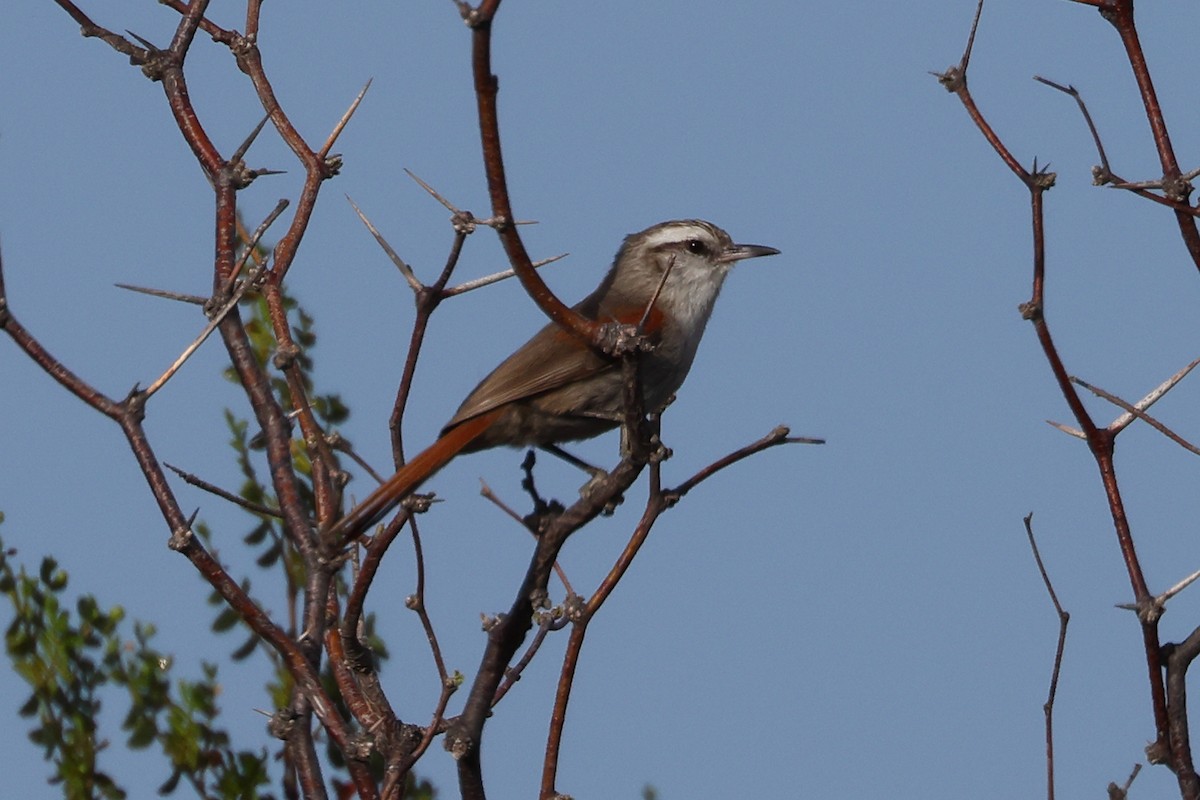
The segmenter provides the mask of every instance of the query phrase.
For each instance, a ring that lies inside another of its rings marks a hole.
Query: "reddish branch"
[[[1106,0],[1098,5],[1101,14],[1114,25],[1120,37],[1137,84],[1163,172],[1163,191],[1168,198],[1185,202],[1193,188],[1181,178],[1181,172],[1135,25],[1133,0]],[[1193,216],[1183,210],[1176,210],[1175,215],[1182,239],[1194,264],[1200,269],[1200,231]]]
[[[1136,603],[1142,633],[1157,739],[1146,749],[1152,761],[1169,764],[1177,777],[1183,797],[1200,798],[1200,784],[1195,773],[1187,734],[1187,722],[1182,683],[1176,679],[1187,667],[1168,663],[1167,674],[1172,683],[1170,696],[1164,683],[1164,650],[1160,645],[1158,626],[1161,606],[1149,592],[1137,553],[1115,470],[1114,455],[1116,429],[1098,427],[1086,409],[1062,361],[1045,318],[1044,276],[1045,270],[1043,194],[1053,185],[1055,176],[1036,167],[1027,171],[1014,157],[982,115],[968,89],[967,70],[982,7],[981,0],[961,62],[937,77],[946,89],[956,94],[977,128],[1030,193],[1033,234],[1033,285],[1031,299],[1020,307],[1023,317],[1031,321],[1049,367],[1089,446],[1097,466]],[[1182,178],[1134,25],[1132,0],[1097,0],[1085,3],[1094,6],[1117,28],[1138,85],[1163,169],[1162,189],[1167,199],[1182,205],[1191,189]],[[1192,210],[1175,207],[1183,241],[1196,264],[1200,268],[1200,241]]]
[[[491,25],[500,0],[484,0],[477,9],[457,2],[472,31],[472,57],[484,163],[495,226],[515,273],[541,309],[555,322],[621,362],[625,377],[627,454],[610,474],[592,483],[578,503],[547,518],[510,611],[493,626],[462,714],[447,724],[443,715],[457,683],[448,673],[426,608],[424,561],[418,529],[408,513],[402,514],[370,542],[341,612],[334,577],[345,561],[340,543],[319,541],[317,530],[338,512],[341,477],[331,444],[311,405],[281,287],[309,224],[323,182],[337,173],[341,160],[329,152],[362,97],[361,93],[318,150],[306,143],[276,98],[257,46],[261,0],[246,0],[245,34],[219,26],[205,16],[210,0],[161,0],[181,16],[169,45],[164,50],[132,34],[137,43],[97,25],[70,0],[55,0],[89,35],[105,42],[161,84],[177,126],[215,191],[213,294],[205,309],[232,306],[215,323],[266,444],[265,453],[285,534],[303,562],[302,617],[287,630],[271,619],[193,535],[141,425],[150,394],[136,391],[119,403],[102,394],[56,360],[20,325],[9,309],[0,268],[0,326],[38,366],[94,409],[116,421],[123,430],[171,532],[170,546],[184,555],[253,632],[272,647],[295,686],[289,706],[276,714],[270,727],[286,744],[287,786],[315,799],[327,796],[310,720],[314,715],[343,754],[359,797],[382,796],[365,760],[378,751],[386,767],[382,797],[398,797],[410,769],[438,733],[447,732],[447,747],[458,757],[462,797],[479,800],[485,796],[478,757],[484,721],[547,633],[565,623],[547,623],[514,672],[508,668],[546,597],[549,577],[567,537],[613,504],[651,462],[651,501],[629,544],[589,602],[573,604],[578,615],[559,688],[544,781],[552,788],[569,690],[587,625],[625,572],[657,517],[691,488],[720,469],[764,448],[790,441],[785,428],[714,463],[672,491],[661,489],[657,462],[666,452],[657,442],[656,424],[644,416],[636,362],[641,343],[626,330],[583,318],[556,298],[538,275],[520,238],[508,193],[498,125],[497,82],[490,65]],[[190,99],[184,65],[199,30],[227,48],[254,87],[269,120],[306,171],[292,220],[274,249],[271,260],[246,276],[238,252],[256,245],[239,232],[237,193],[267,170],[249,170],[242,161],[262,126],[262,122],[227,159],[210,139]],[[412,527],[418,588],[408,604],[420,614],[442,687],[430,722],[424,729],[400,722],[384,694],[362,634],[363,607],[384,553],[407,520]],[[456,292],[445,288],[475,219],[457,213],[456,235],[443,271],[431,286],[415,285],[418,309],[390,423],[396,465],[404,462],[400,426],[429,319],[441,300]],[[233,297],[253,280],[260,280],[277,349],[273,365],[286,377],[289,410],[280,404],[265,365],[259,363]],[[291,451],[294,414],[310,459],[317,525],[311,522]],[[325,654],[349,715],[362,729],[357,733],[320,681]]]
[[[188,558],[197,570],[241,617],[250,629],[277,652],[297,682],[312,701],[322,722],[339,745],[349,744],[349,732],[338,716],[332,700],[324,691],[318,674],[293,639],[275,624],[206,550],[191,531],[190,523],[180,508],[142,426],[145,410],[140,393],[135,392],[122,401],[114,401],[78,377],[50,354],[19,322],[11,312],[4,290],[3,275],[0,269],[0,326],[31,360],[87,405],[115,420],[121,428],[171,531],[170,546]]]
[[[480,747],[484,723],[491,710],[497,690],[511,661],[532,625],[534,611],[545,603],[547,583],[561,548],[572,533],[600,514],[612,500],[630,487],[646,463],[645,458],[629,457],[623,460],[585,496],[553,520],[538,539],[533,556],[510,609],[488,632],[487,645],[462,713],[447,730],[446,747],[458,760],[460,788],[464,800],[482,800],[485,796],[480,764]]]
[[[477,103],[484,165],[494,217],[499,221],[496,228],[510,262],[523,286],[538,305],[554,322],[598,348],[611,347],[609,325],[583,317],[558,299],[536,272],[516,226],[509,196],[501,147],[497,106],[498,80],[491,70],[491,35],[493,19],[501,0],[489,0],[473,10],[464,3],[460,3],[464,18],[472,28],[472,67]]]
[[[664,490],[661,484],[661,461],[651,460],[649,471],[650,492],[643,514],[629,541],[609,572],[586,602],[576,609],[567,611],[573,624],[560,672],[543,765],[540,800],[551,800],[560,796],[555,784],[559,756],[567,709],[575,674],[588,625],[615,589],[644,543],[657,519],[697,485],[723,469],[771,447],[802,441],[820,443],[820,440],[804,440],[789,438],[787,427],[779,426],[765,437],[740,449],[704,468],[675,488]]]
[[[296,686],[289,724],[279,727],[288,744],[288,761],[305,796],[324,797],[325,789],[308,719],[314,712],[337,745],[349,755],[353,752],[349,729],[320,683],[319,674],[326,607],[333,567],[316,542],[299,487],[290,452],[291,427],[249,343],[243,323],[235,308],[217,326],[266,441],[267,458],[286,532],[306,562],[302,634],[287,635],[263,613],[192,535],[140,426],[144,402],[136,393],[119,406],[76,384],[76,390],[92,397],[95,406],[120,422],[172,532],[171,546],[185,555],[251,629],[279,653]],[[230,160],[222,157],[204,129],[189,96],[183,63],[200,28],[229,46],[253,82],[273,123],[306,167],[306,180],[299,207],[276,253],[275,265],[266,274],[269,313],[285,359],[295,354],[278,287],[312,213],[319,184],[336,169],[306,146],[276,103],[252,39],[221,29],[205,19],[208,0],[171,4],[182,16],[166,50],[139,39],[140,47],[95,24],[69,0],[60,0],[58,4],[80,24],[85,35],[97,37],[131,58],[151,80],[160,81],[177,126],[215,190],[213,293],[228,292],[240,243],[237,231],[237,192],[256,176],[241,164],[242,148]],[[325,515],[333,513],[326,465],[333,462],[308,405],[299,373],[285,363],[283,367],[306,441],[310,444],[319,509]],[[361,797],[375,797],[377,792],[363,762],[351,757],[347,765]],[[30,337],[25,337],[24,350],[38,361],[42,350]],[[247,20],[257,27],[257,4],[250,0]],[[54,375],[53,363],[41,357],[44,367]],[[61,381],[73,382],[69,372],[61,371]],[[15,338],[22,338],[19,328],[8,328]]]

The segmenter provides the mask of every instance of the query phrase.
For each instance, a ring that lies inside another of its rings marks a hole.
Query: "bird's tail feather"
[[[380,519],[443,467],[488,428],[501,411],[497,409],[462,422],[454,426],[431,445],[408,462],[338,521],[330,532],[332,536],[347,541],[354,539]]]

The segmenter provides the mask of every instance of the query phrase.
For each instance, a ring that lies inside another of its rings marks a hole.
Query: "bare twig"
[[[824,444],[826,440],[803,437],[789,437],[790,428],[780,425],[762,438],[739,449],[711,463],[667,493],[670,502],[675,503],[703,481],[725,468],[761,451],[776,446],[787,444]]]
[[[136,47],[119,35],[96,24],[73,3],[68,0],[54,0],[58,5],[71,16],[74,21],[81,26],[81,34],[85,37],[99,38],[115,50],[129,57],[130,63],[136,66],[144,66],[150,59],[150,50]]]
[[[517,227],[509,196],[501,145],[497,99],[499,81],[492,72],[491,56],[492,20],[500,5],[499,0],[486,0],[470,14],[468,20],[472,33],[472,69],[480,129],[480,138],[493,215],[497,222],[496,229],[513,268],[527,292],[547,316],[561,327],[594,346],[602,346],[606,332],[604,323],[588,319],[563,303],[549,288],[534,269]]]
[[[1127,800],[1130,787],[1142,768],[1141,763],[1135,763],[1130,774],[1122,786],[1118,786],[1114,783],[1110,782],[1107,788],[1108,800]]]
[[[1054,607],[1059,623],[1058,637],[1047,699],[1044,705],[1047,782],[1047,800],[1055,800],[1053,718],[1054,706],[1064,653],[1067,632],[1070,616],[1060,603],[1041,556],[1032,527],[1032,512],[1024,517],[1024,524],[1030,546],[1040,575]]]
[[[334,450],[345,454],[369,474],[376,483],[382,483],[385,477],[373,468],[340,434],[334,433],[328,437],[329,446]]]
[[[1061,394],[1070,408],[1095,460],[1113,521],[1114,528],[1136,602],[1141,606],[1152,601],[1138,555],[1114,468],[1114,434],[1110,429],[1098,427],[1088,412],[1064,365],[1045,318],[1045,242],[1044,193],[1054,184],[1054,174],[1036,167],[1030,172],[1023,168],[984,118],[967,87],[966,66],[981,13],[977,10],[966,50],[958,68],[938,76],[942,85],[958,96],[965,110],[981,133],[1013,173],[1019,178],[1029,191],[1033,232],[1033,286],[1030,300],[1020,306],[1021,315],[1032,323],[1046,360]],[[1108,0],[1105,4],[1105,16],[1120,32],[1141,90],[1167,179],[1177,178],[1180,174],[1174,159],[1133,26],[1133,3],[1129,0]],[[1155,721],[1156,747],[1170,751],[1171,739],[1167,701],[1162,669],[1162,654],[1156,622],[1145,618],[1141,628]],[[1181,231],[1195,260],[1200,266],[1200,240],[1190,216],[1177,213]],[[1190,771],[1190,754],[1175,752],[1171,759],[1178,772]],[[1055,425],[1069,434],[1073,430]]]
[[[1092,136],[1100,158],[1103,175],[1111,178],[1112,173],[1109,164],[1100,136],[1088,109],[1077,89],[1071,85],[1063,85],[1041,76],[1034,75],[1035,80],[1071,96],[1076,102]]]
[[[1111,0],[1105,9],[1106,17],[1116,29],[1123,45],[1143,102],[1145,115],[1151,129],[1163,174],[1163,193],[1170,199],[1185,203],[1193,189],[1183,178],[1141,44],[1134,18],[1134,4],[1132,0]],[[1175,209],[1174,213],[1183,243],[1195,266],[1200,269],[1200,230],[1194,217],[1189,211]]]
[[[253,513],[279,518],[281,517],[279,510],[262,504],[249,501],[200,478],[194,474],[183,470],[164,461],[164,466],[176,474],[186,482],[239,506]]]
[[[1093,182],[1097,186],[1107,185],[1113,188],[1126,190],[1138,196],[1171,208],[1177,212],[1196,216],[1200,215],[1200,210],[1188,204],[1185,192],[1181,198],[1180,189],[1200,174],[1200,171],[1194,170],[1175,179],[1159,178],[1153,181],[1135,182],[1126,181],[1111,170],[1098,130],[1081,95],[1074,86],[1060,84],[1040,76],[1034,76],[1035,80],[1070,95],[1077,103],[1092,136],[1101,164],[1092,168]],[[1164,195],[1154,194],[1151,189],[1164,190]],[[1166,192],[1171,192],[1173,196],[1167,196]]]
[[[505,671],[504,680],[497,689],[492,702],[493,708],[498,705],[503,698],[508,692],[519,680],[526,667],[530,664],[550,632],[561,629],[563,624],[567,621],[565,617],[556,620],[552,615],[546,614],[541,620],[535,633],[521,658],[511,667]]]
[[[529,527],[524,518],[502,500],[483,479],[480,479],[481,487],[480,494],[495,505],[502,511],[528,531],[532,536],[537,537],[539,532]],[[565,571],[556,559],[554,566],[555,573],[563,585],[564,589],[568,596],[574,595],[574,591],[566,575]]]
[[[1073,382],[1128,412],[1108,427],[1114,435],[1122,429],[1124,425],[1117,427],[1121,420],[1137,418],[1142,420],[1193,454],[1200,455],[1200,449],[1175,433],[1162,423],[1135,406],[1112,394],[1077,377],[1072,376]]]

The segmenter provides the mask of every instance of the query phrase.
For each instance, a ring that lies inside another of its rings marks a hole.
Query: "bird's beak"
[[[780,250],[768,246],[749,244],[734,244],[725,250],[721,255],[720,260],[724,263],[734,263],[741,260],[779,254]]]

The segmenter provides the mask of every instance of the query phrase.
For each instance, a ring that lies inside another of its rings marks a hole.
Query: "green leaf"
[[[234,661],[242,661],[249,657],[257,648],[261,641],[256,634],[251,634],[243,644],[232,652],[231,657]]]
[[[241,618],[237,611],[232,608],[227,607],[219,613],[213,622],[211,627],[214,632],[224,632],[230,630],[240,622]]]

